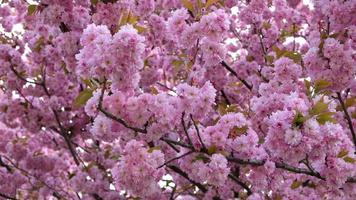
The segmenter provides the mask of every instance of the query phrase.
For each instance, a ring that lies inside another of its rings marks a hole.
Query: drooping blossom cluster
[[[303,1],[299,0],[114,0],[4,0],[0,5],[0,199],[83,199],[87,200],[148,199],[209,199],[213,200],[232,199],[260,200],[269,199],[356,199],[356,80],[356,1],[328,0]]]

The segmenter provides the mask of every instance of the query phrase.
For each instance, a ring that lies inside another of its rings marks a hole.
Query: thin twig
[[[164,166],[165,166],[170,163],[174,161],[184,157],[195,152],[191,151],[189,151],[177,157],[175,157],[167,161],[158,167],[157,166],[158,169],[163,167]]]
[[[181,123],[183,127],[184,132],[188,140],[188,143],[194,148],[192,141],[189,136],[186,125],[184,120],[185,114],[185,112],[183,112],[181,118]]]
[[[42,84],[34,81],[32,81],[28,80],[20,75],[20,73],[11,65],[10,64],[10,68],[13,73],[21,80],[28,83],[37,85],[41,85]]]
[[[230,156],[226,157],[227,160],[234,163],[246,165],[259,166],[260,166],[264,165],[265,161],[264,160],[260,160],[246,159],[242,159]]]
[[[231,103],[226,94],[224,91],[225,90],[221,90],[222,97],[224,98],[227,105],[231,105]]]
[[[161,140],[168,143],[180,146],[186,148],[194,150],[192,149],[194,148],[190,145],[185,144],[178,141],[176,141],[166,138],[162,138],[159,140]]]
[[[196,123],[193,118],[192,114],[190,114],[190,117],[196,130],[198,138],[202,146],[204,151],[207,149],[200,135],[200,132],[198,127]]]

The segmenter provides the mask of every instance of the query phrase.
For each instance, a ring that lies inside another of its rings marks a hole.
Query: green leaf
[[[82,82],[90,88],[93,86],[92,81],[91,83],[90,79],[82,79]]]
[[[68,180],[72,179],[76,174],[77,173],[68,173]]]
[[[324,103],[322,99],[320,100],[313,106],[309,112],[310,115],[318,115],[325,112],[328,112],[328,104]]]
[[[173,66],[175,70],[175,71],[179,71],[181,68],[181,67],[184,63],[184,61],[182,60],[173,60],[171,63]]]
[[[69,71],[66,67],[66,64],[63,60],[61,66],[61,67],[66,75],[70,72]]]
[[[341,158],[347,155],[348,153],[348,151],[343,149],[343,150],[340,151],[337,156],[339,158]]]
[[[337,38],[338,37],[340,33],[338,32],[332,34],[328,37],[333,38]]]
[[[246,57],[246,61],[251,62],[255,60],[254,56],[252,55],[247,55]]]
[[[37,5],[29,5],[27,10],[27,14],[29,15],[33,15],[36,11],[37,9]]]
[[[100,0],[90,0],[90,1],[92,5],[96,5],[99,1]]]
[[[345,162],[354,164],[356,161],[354,158],[346,156],[346,157],[343,158]]]
[[[248,129],[248,126],[243,126],[241,127],[235,126],[230,130],[229,134],[229,138],[231,138],[235,139],[235,138],[240,136],[246,133]]]
[[[356,104],[356,99],[355,97],[351,97],[351,98],[346,99],[344,103],[346,108],[346,109]],[[340,105],[339,104],[336,108],[337,111],[342,111],[342,106]]]
[[[356,111],[351,113],[351,117],[354,119],[356,119]]]
[[[214,145],[210,146],[207,150],[209,155],[211,155],[217,152],[217,147]]]
[[[221,0],[207,0],[206,4],[205,5],[206,9],[207,8],[212,5],[220,1]]]
[[[356,101],[356,97],[354,97],[346,99],[345,103],[345,107],[348,108],[354,105],[355,105]]]
[[[316,117],[316,119],[320,124],[325,124],[327,122],[335,123],[337,122],[332,116],[336,113],[332,112],[328,112],[320,114]]]
[[[194,162],[200,160],[204,162],[205,163],[206,163],[210,161],[209,157],[208,157],[204,154],[203,153],[199,153],[193,160],[192,162]]]
[[[85,105],[88,100],[93,96],[93,90],[85,89],[84,90],[80,92],[74,101],[74,105],[75,107],[79,107]]]
[[[270,23],[265,21],[264,23],[263,21],[262,27],[267,30],[271,28],[271,24]]]
[[[220,115],[224,115],[231,112],[236,112],[238,110],[238,106],[235,104],[227,105],[229,104],[223,103],[219,103],[218,106],[218,110],[220,114]]]
[[[302,182],[296,180],[294,181],[293,182],[291,186],[291,189],[295,190],[296,189],[302,185]]]
[[[194,5],[188,0],[181,0],[182,3],[185,8],[192,12],[194,12]]]
[[[45,39],[42,35],[35,43],[34,49],[33,50],[38,53],[42,49],[42,45],[43,46],[45,42]]]
[[[292,125],[295,127],[301,127],[306,120],[306,119],[300,111],[297,111],[297,112],[293,120]]]
[[[332,85],[332,83],[325,80],[316,80],[315,82],[315,86],[314,93],[317,94],[322,90],[323,90],[327,88]]]
[[[311,82],[305,79],[304,78],[304,83],[306,88],[307,96],[310,97],[311,97],[311,92],[312,94],[310,87],[311,89]]]
[[[149,148],[147,152],[150,153],[151,153],[156,150],[158,150],[162,149],[158,146],[153,147]]]
[[[272,64],[274,60],[274,57],[270,55],[268,55],[265,57],[268,64]]]
[[[296,63],[298,64],[301,63],[302,57],[300,53],[292,51],[286,51],[283,55],[283,56],[291,59]]]

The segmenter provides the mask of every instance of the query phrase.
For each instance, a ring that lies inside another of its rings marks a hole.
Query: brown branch
[[[147,133],[147,130],[145,129],[134,127],[128,124],[127,122],[120,118],[114,115],[103,108],[102,104],[104,96],[106,86],[105,82],[99,99],[98,110],[104,114],[107,117],[121,124],[126,128],[130,129],[136,132],[143,133]]]
[[[54,114],[56,121],[60,129],[60,135],[63,136],[64,139],[76,164],[79,165],[79,160],[75,150],[72,145],[68,134],[64,127],[62,126],[57,112],[52,108],[53,109],[51,109]],[[40,82],[30,81],[20,75],[20,73],[11,65],[10,67],[13,73],[21,80],[25,81],[25,82],[41,86],[48,97],[52,97],[51,96],[46,86],[46,77],[45,70],[44,68],[42,78],[44,79]]]
[[[1,193],[0,192],[0,197],[2,197],[6,199],[13,200],[18,200],[14,197],[11,197],[5,194]]]
[[[192,146],[190,145],[185,144],[181,142],[172,140],[167,138],[162,138],[159,140],[161,140],[168,143],[180,146],[186,148],[193,150],[194,150]]]
[[[344,102],[342,99],[341,93],[339,92],[337,92],[338,99],[340,103],[346,119],[350,130],[352,135],[352,139],[354,144],[355,150],[355,154],[356,152],[356,136],[355,131],[353,127],[352,120],[348,112]]]
[[[195,152],[191,151],[189,151],[177,157],[175,157],[167,161],[158,167],[156,168],[158,169],[163,167],[164,166],[165,166],[170,163],[174,161],[184,157]]]
[[[198,128],[196,123],[193,118],[192,114],[190,114],[190,117],[196,130],[197,135],[200,142],[202,146],[204,151],[206,151],[207,148],[206,147],[202,140],[202,137],[201,139],[199,128]]]
[[[208,190],[200,183],[193,181],[195,180],[190,179],[187,173],[183,171],[178,167],[173,165],[169,165],[168,168],[170,169],[181,176],[187,180],[192,184],[199,188],[199,190],[200,190],[204,193],[206,193]]]
[[[227,105],[231,105],[231,103],[226,94],[224,91],[225,90],[221,90],[222,97],[224,98]]]
[[[311,176],[313,176],[320,179],[325,181],[327,179],[323,177],[319,174],[319,173],[311,171],[310,171],[307,169],[294,167],[286,164],[285,163],[277,162],[275,164],[276,168],[278,168],[286,170],[290,172],[293,172],[299,174],[303,174]]]
[[[264,160],[260,160],[246,159],[242,159],[230,156],[226,157],[227,160],[234,163],[246,165],[259,166],[260,166],[264,165],[265,161]]]
[[[76,165],[80,166],[79,157],[72,144],[70,137],[70,135],[68,135],[68,131],[62,125],[60,120],[59,115],[55,109],[51,108],[55,118],[55,120],[60,130],[59,134],[63,137],[65,142],[69,149],[70,153],[72,156]],[[41,85],[43,87],[44,91],[49,98],[51,97],[46,85],[46,73],[44,68],[43,70],[43,79]]]
[[[11,167],[2,161],[2,157],[0,155],[0,166],[6,168],[7,171],[11,173],[12,171]]]
[[[251,189],[243,182],[240,180],[235,176],[231,174],[230,174],[227,176],[239,185],[246,190],[248,195],[251,195],[252,193]]]
[[[184,120],[185,114],[185,112],[183,112],[181,118],[181,123],[183,127],[184,132],[188,140],[189,145],[194,149],[194,147],[192,141],[189,136],[186,125]]]
[[[237,77],[238,80],[244,84],[242,85],[245,85],[251,92],[253,87],[252,85],[251,87],[250,83],[249,85],[246,80],[240,78],[236,72],[236,71],[233,70],[225,61],[221,61],[220,64],[232,74],[236,77]]]
[[[10,67],[11,70],[16,76],[17,77],[21,80],[27,83],[29,83],[37,85],[41,85],[42,84],[34,81],[32,81],[28,80],[22,76],[21,75],[11,64]]]
[[[313,170],[302,168],[294,167],[282,162],[275,162],[275,167],[281,169],[291,172],[301,174],[312,176],[325,181],[326,179],[327,178],[323,177],[317,172]],[[263,166],[264,165],[266,161],[264,160],[244,159],[242,159],[230,156],[227,156],[226,159],[231,162],[243,165],[259,166]],[[186,148],[190,149],[193,151],[207,154],[207,152],[202,150],[198,151],[194,150],[192,146],[179,142],[175,141],[165,138],[161,138],[162,141],[166,141],[171,143],[172,144],[180,146]],[[356,183],[356,178],[354,177],[349,177],[346,182],[349,183]]]
[[[347,183],[356,183],[356,177],[351,177],[347,178],[346,184]]]

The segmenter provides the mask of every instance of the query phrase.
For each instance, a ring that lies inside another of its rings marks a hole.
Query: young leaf
[[[99,1],[100,0],[90,0],[90,1],[92,5],[96,5]]]
[[[158,146],[154,146],[156,147],[152,147],[148,149],[148,153],[151,153],[156,150],[160,150],[160,147]]]
[[[88,100],[93,96],[93,91],[88,89],[84,89],[86,90],[81,91],[78,95],[74,101],[74,106],[79,107],[85,105]]]
[[[310,90],[311,86],[311,82],[305,79],[304,82],[306,88],[306,92],[308,97],[311,97],[311,88]]]
[[[205,163],[206,163],[210,161],[209,157],[208,157],[204,154],[203,153],[199,153],[193,160],[193,162],[200,160],[201,160]]]
[[[42,35],[37,41],[36,40],[35,46],[33,50],[38,53],[42,48],[42,46],[45,42],[44,43],[45,39]]]
[[[347,155],[348,153],[348,151],[343,149],[343,150],[340,151],[337,156],[339,158],[341,158]]]
[[[206,4],[205,5],[206,9],[207,8],[212,5],[220,1],[221,0],[207,0]]]
[[[310,111],[309,110],[310,115],[318,115],[325,112],[328,112],[328,104],[324,103],[322,99],[320,100],[314,105]]]
[[[354,158],[346,156],[346,157],[343,158],[345,162],[349,163],[354,164],[356,161]]]
[[[239,127],[236,126],[232,128],[229,133],[229,138],[235,139],[237,137],[242,136],[240,135],[245,134],[248,129],[248,126],[245,126]]]
[[[209,147],[208,150],[208,154],[211,155],[217,152],[217,147],[214,145],[213,145]]]
[[[345,103],[345,107],[347,108],[352,106],[356,104],[356,98],[354,97],[346,99]]]
[[[335,123],[337,122],[332,116],[336,113],[332,112],[324,112],[326,113],[322,113],[317,116],[316,119],[320,124],[325,124],[327,122]]]
[[[295,63],[299,64],[301,62],[302,58],[301,54],[297,52],[290,51],[286,51],[283,55],[285,57],[292,59]]]
[[[326,89],[327,88],[331,85],[332,85],[332,83],[325,80],[316,80],[315,82],[315,86],[314,93],[317,94],[322,90]]]
[[[186,0],[181,0],[182,3],[185,8],[192,12],[194,12],[194,5],[190,2],[192,1]]]
[[[27,14],[29,15],[33,15],[36,11],[37,9],[37,5],[29,5],[27,10]]]
[[[291,186],[291,189],[294,189],[292,190],[296,189],[302,185],[302,182],[296,180],[294,181],[293,182]]]
[[[301,112],[297,111],[297,112],[293,120],[292,125],[295,127],[301,127],[305,121],[306,119]]]

